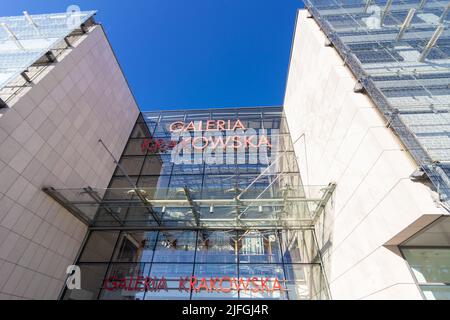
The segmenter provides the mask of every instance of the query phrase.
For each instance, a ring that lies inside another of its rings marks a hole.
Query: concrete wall
[[[294,141],[302,134],[306,135],[295,146],[303,183],[311,185],[326,185],[333,180],[337,185],[332,213],[332,240],[329,279],[333,299],[422,299],[421,295],[406,263],[399,253],[396,246],[390,247],[384,246],[387,242],[424,215],[440,215],[445,213],[433,200],[433,192],[425,185],[410,181],[409,176],[417,166],[379,114],[370,99],[362,93],[354,93],[355,79],[334,48],[325,46],[326,38],[314,20],[307,17],[306,11],[301,10],[299,14],[293,49],[285,100],[285,110],[289,127]]]
[[[7,109],[2,109],[0,119],[0,299],[32,298],[45,299],[56,299],[63,286],[66,267],[72,264],[86,232],[87,227],[40,190],[44,186],[51,186],[56,188],[107,187],[115,166],[110,157],[98,142],[100,137],[116,157],[120,157],[139,112],[134,100],[101,26],[95,26],[60,61],[49,67],[31,87],[21,92],[21,96]]]

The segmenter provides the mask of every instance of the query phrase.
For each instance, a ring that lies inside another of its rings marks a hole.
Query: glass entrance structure
[[[333,186],[304,186],[301,182],[293,146],[300,137],[291,138],[281,107],[219,109],[141,113],[139,117],[107,189],[86,188],[57,190],[49,188],[46,192],[89,225],[89,232],[76,263],[81,268],[82,290],[63,290],[62,299],[328,299],[329,293],[320,249],[326,240],[324,234],[326,213],[332,204]]]

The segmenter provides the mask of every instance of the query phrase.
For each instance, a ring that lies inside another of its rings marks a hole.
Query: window
[[[442,300],[440,299],[450,300],[450,248],[403,248],[402,251],[426,299],[431,300]]]

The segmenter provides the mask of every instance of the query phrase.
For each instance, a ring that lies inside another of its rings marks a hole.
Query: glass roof
[[[450,37],[449,22],[450,2],[441,0],[306,0],[305,4],[366,91],[381,111],[390,127],[395,131],[416,161],[428,175],[440,193],[442,201],[450,201],[450,66]]]
[[[0,17],[0,89],[42,57],[47,52],[53,47],[95,14],[95,11],[77,12],[73,12],[52,14],[32,15],[25,14],[22,16]]]

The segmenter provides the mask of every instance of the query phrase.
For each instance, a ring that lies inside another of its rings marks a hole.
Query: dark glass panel
[[[81,263],[77,265],[79,265],[81,274],[81,290],[79,289],[70,290],[68,289],[65,291],[63,299],[66,300],[98,300],[98,295],[103,285],[105,276],[107,271],[108,265],[107,263],[91,264],[87,264]]]
[[[151,262],[153,257],[154,247],[156,242],[157,236],[157,231],[136,231],[128,232],[124,231],[121,235],[114,255],[114,261],[121,262]]]
[[[131,137],[132,138],[149,138],[151,135],[146,123],[143,123],[137,122],[132,132]]]
[[[145,156],[124,156],[126,157],[122,157],[120,161],[120,165],[122,166],[122,170],[121,171],[118,167],[116,170],[115,175],[118,176],[125,176],[123,175],[135,176],[140,174],[144,160]]]
[[[147,150],[142,148],[143,146],[144,139],[130,139],[128,142],[123,154],[124,155],[136,155],[141,156],[146,154]]]
[[[171,174],[172,168],[172,163],[170,162],[170,158],[165,157],[161,156],[146,156],[144,164],[142,170],[141,175],[164,175]]]
[[[113,253],[119,233],[119,231],[92,231],[84,247],[83,252],[80,258],[80,262],[109,262]]]

